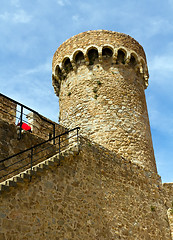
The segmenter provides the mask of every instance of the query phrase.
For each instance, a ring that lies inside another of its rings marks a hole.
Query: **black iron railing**
[[[28,107],[23,104],[8,97],[0,93],[0,97],[9,100],[9,104],[2,101],[2,103],[0,107],[0,111],[5,114],[10,116],[16,119],[16,125],[18,122],[19,130],[19,139],[21,138],[22,128],[22,123],[27,123],[28,125],[28,119],[27,121],[28,115],[29,113],[33,113],[36,114],[41,121],[41,123],[39,123],[39,127],[30,122],[29,125],[31,125],[31,127],[37,129],[42,136],[47,139],[51,137],[49,136],[53,136],[53,140],[54,142],[55,132],[55,123],[45,118],[36,111]],[[47,123],[52,128],[49,133],[48,135],[47,133],[47,127],[48,129]],[[16,106],[15,108],[13,105],[9,105],[10,103],[11,102],[17,105]],[[13,113],[10,113],[9,109],[14,110]],[[32,119],[32,117],[29,118]],[[6,108],[3,107],[5,106]],[[15,112],[15,116],[14,114]]]
[[[60,152],[68,147],[66,146],[72,145],[75,143],[79,144],[79,127],[77,127],[73,129],[65,132],[61,134],[29,148],[25,150],[6,158],[2,160],[0,160],[0,180],[6,180],[6,178],[12,177],[12,175],[20,173],[22,169],[25,170],[29,168],[31,169],[31,173],[34,165],[41,162],[49,157],[51,157],[57,153],[62,153]],[[51,142],[52,140],[54,143],[53,145]]]

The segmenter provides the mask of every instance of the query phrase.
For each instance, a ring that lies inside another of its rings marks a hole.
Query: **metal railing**
[[[54,155],[58,152],[60,154],[62,150],[66,149],[67,146],[72,145],[75,141],[78,145],[79,143],[79,127],[77,127],[73,129],[65,132],[59,135],[45,141],[31,147],[18,153],[8,157],[2,160],[0,160],[0,180],[6,180],[5,178],[10,176],[10,178],[12,174],[17,173],[15,175],[21,172],[22,169],[25,170],[29,168],[32,170],[33,166]],[[53,139],[54,144],[50,143]]]
[[[22,134],[22,123],[27,123],[28,125],[28,122],[27,118],[29,113],[33,113],[41,119],[42,122],[43,123],[38,125],[41,127],[42,131],[35,125],[31,123],[29,123],[29,125],[30,125],[39,131],[39,133],[47,139],[50,138],[50,133],[48,134],[46,134],[48,126],[47,127],[46,123],[50,125],[52,129],[51,131],[50,129],[51,135],[51,137],[52,135],[54,140],[55,134],[55,123],[52,122],[45,118],[36,111],[28,107],[23,104],[8,97],[3,94],[0,93],[0,97],[2,97],[10,101],[15,104],[16,104],[16,107],[14,107],[10,105],[7,103],[3,102],[2,106],[0,107],[0,111],[5,114],[11,116],[11,117],[16,118],[16,126],[18,120],[19,128],[19,139],[21,138]],[[15,112],[17,114],[15,115],[6,110],[9,109],[14,110],[13,113]],[[3,109],[5,108],[3,106],[7,107],[7,109]],[[30,118],[31,120],[31,117]],[[43,124],[44,123],[46,124]]]

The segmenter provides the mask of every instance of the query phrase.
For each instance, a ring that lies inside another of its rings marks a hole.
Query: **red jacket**
[[[26,123],[22,123],[22,124],[21,128],[26,131],[31,131],[31,127],[27,124]],[[20,126],[20,123],[18,123],[17,126]]]

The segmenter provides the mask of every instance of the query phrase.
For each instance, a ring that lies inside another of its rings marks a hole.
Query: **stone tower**
[[[143,167],[157,173],[153,148],[146,102],[144,90],[148,87],[148,72],[146,58],[143,48],[137,41],[128,35],[116,32],[101,30],[96,31],[90,31],[81,33],[65,41],[56,51],[53,58],[52,72],[53,84],[56,94],[59,98],[60,114],[60,124],[70,129],[79,126],[83,135],[125,158]]]

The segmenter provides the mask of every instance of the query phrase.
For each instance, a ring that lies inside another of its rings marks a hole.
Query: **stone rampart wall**
[[[9,122],[10,123],[11,123],[15,124],[16,120],[16,110],[17,104],[4,97],[1,94],[0,96],[0,119],[2,119]]]
[[[57,240],[72,239],[79,240],[83,239],[88,240],[104,240],[117,239],[140,240],[144,239],[153,240],[171,240],[170,231],[166,211],[162,186],[159,176],[138,166],[124,159],[121,159],[107,149],[81,138],[81,150],[78,156],[67,157],[62,161],[60,166],[55,166],[42,172],[39,176],[33,177],[31,182],[24,183],[15,188],[12,188],[9,192],[5,192],[0,195],[0,239],[26,240],[45,239]]]
[[[31,127],[32,133],[33,133],[38,136],[46,140],[47,140],[53,137],[53,132],[55,127],[55,136],[59,135],[65,132],[67,129],[63,127],[55,122],[50,120],[45,117],[32,112],[27,115],[28,123]]]
[[[23,111],[23,118],[24,118],[23,122],[26,122],[31,128],[33,134],[45,140],[47,140],[53,137],[53,133],[55,129],[55,136],[59,135],[65,132],[67,129],[55,122],[35,112],[31,112],[27,114]],[[19,123],[20,121],[20,111],[17,110],[17,104],[12,101],[6,97],[0,95],[0,119],[4,120],[10,124],[17,124],[16,120],[17,118]],[[24,106],[22,111],[26,110],[28,111]]]
[[[8,157],[18,153],[22,151],[40,143],[44,142],[45,140],[46,139],[42,138],[36,134],[24,131],[22,134],[21,139],[18,138],[17,129],[17,128],[14,124],[10,124],[4,120],[0,119],[0,150],[1,148],[0,155],[0,160],[2,160]],[[31,152],[26,152],[19,156],[17,156],[1,163],[0,164],[0,177],[1,177],[9,173],[26,164],[30,163],[31,159],[30,154],[31,156]],[[57,145],[52,145],[54,144],[49,142],[44,144],[40,147],[34,148],[33,153],[35,154],[33,158],[33,161],[41,162],[42,161],[50,156],[51,156],[57,152],[59,147],[57,143]],[[14,173],[11,174],[4,178],[0,179],[1,182],[11,176],[13,176],[19,172],[30,167],[30,164],[23,169]],[[63,139],[64,141],[61,145],[61,147],[68,144],[68,140],[66,140],[67,136],[65,135],[61,138],[61,142]],[[24,159],[24,161],[18,163],[8,168],[7,167],[12,164],[22,159]],[[55,143],[59,142],[58,141],[57,139]],[[47,149],[43,151],[40,151],[44,149]],[[62,127],[59,129],[63,129]]]

